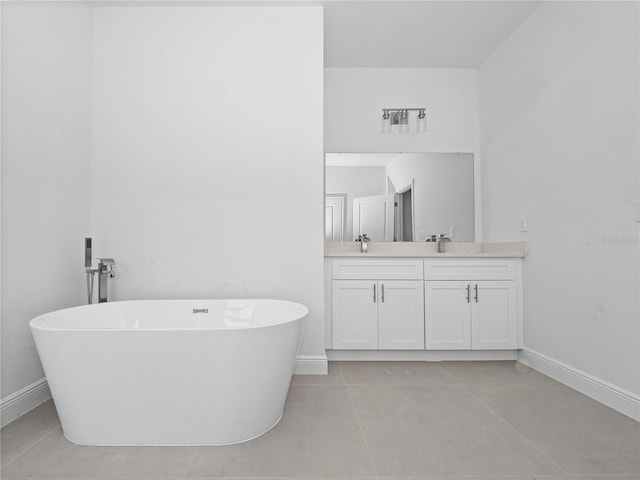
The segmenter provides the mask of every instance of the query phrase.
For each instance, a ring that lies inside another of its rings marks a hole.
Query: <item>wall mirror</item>
[[[366,234],[373,241],[424,241],[433,235],[445,234],[455,241],[474,241],[475,234],[474,187],[474,159],[472,153],[327,153],[326,157],[325,210],[325,240],[335,242],[352,242],[361,234]]]

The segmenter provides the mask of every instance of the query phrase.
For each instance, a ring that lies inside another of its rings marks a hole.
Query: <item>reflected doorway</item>
[[[394,241],[414,241],[413,201],[413,181],[411,184],[397,193],[395,197],[396,219]]]

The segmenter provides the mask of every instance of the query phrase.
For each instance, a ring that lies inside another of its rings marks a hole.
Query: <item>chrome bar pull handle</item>
[[[466,299],[469,304],[470,302],[470,284],[468,284],[466,290],[467,288],[467,294]]]
[[[373,302],[376,303],[376,285],[374,282],[373,287]]]
[[[474,290],[475,292],[475,302],[478,303],[478,284],[475,284]]]
[[[384,284],[381,284],[381,300],[383,304],[384,302]]]

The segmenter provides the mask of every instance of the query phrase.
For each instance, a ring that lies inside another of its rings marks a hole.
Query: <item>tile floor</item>
[[[1,430],[2,479],[143,479],[165,480],[185,478],[256,478],[358,479],[392,478],[548,480],[640,480],[640,424],[516,362],[330,362],[329,376],[297,376],[293,378],[283,418],[273,430],[251,442],[227,447],[91,447],[74,445],[64,438],[51,400]]]

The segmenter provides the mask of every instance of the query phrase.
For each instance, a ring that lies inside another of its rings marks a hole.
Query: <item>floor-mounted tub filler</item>
[[[263,434],[277,424],[282,414],[301,338],[304,318],[309,311],[306,307],[293,301],[261,300],[164,300],[113,302],[76,307],[45,314],[31,320],[30,325],[65,435],[71,442],[87,445],[222,445],[243,442]]]

